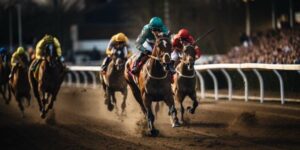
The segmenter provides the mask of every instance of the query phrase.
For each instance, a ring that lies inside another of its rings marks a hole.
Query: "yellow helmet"
[[[46,41],[53,41],[53,36],[51,35],[45,34],[46,35],[42,38]]]
[[[22,47],[18,47],[17,52],[19,54],[24,54],[25,52],[24,48]]]
[[[118,42],[126,42],[127,37],[126,36],[124,33],[119,33],[117,34],[116,35],[116,39],[114,39]]]

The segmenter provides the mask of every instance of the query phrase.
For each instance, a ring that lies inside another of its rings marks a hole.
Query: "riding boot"
[[[143,53],[140,53],[140,54],[137,59],[134,63],[133,67],[131,71],[133,74],[137,75],[140,69],[141,64],[140,66],[140,64],[143,58],[143,57],[147,56]]]
[[[16,66],[13,66],[10,74],[9,75],[9,76],[10,81],[12,77],[16,70]]]
[[[105,57],[105,60],[104,58],[103,63],[101,67],[102,72],[106,72],[107,70],[107,68],[110,62],[110,57]]]

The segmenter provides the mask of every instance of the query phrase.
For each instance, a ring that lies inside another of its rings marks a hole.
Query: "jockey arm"
[[[113,37],[109,42],[109,43],[106,50],[106,54],[109,58],[113,53],[113,50],[112,52],[113,48],[113,42],[114,44],[113,39]]]
[[[41,59],[41,57],[43,54],[43,49],[45,45],[47,42],[43,39],[42,39],[37,43],[36,50],[36,59]],[[61,57],[62,53],[61,47],[60,43],[57,38],[54,37],[53,40],[53,44],[56,50],[56,53],[58,57]]]
[[[58,57],[61,57],[62,55],[61,45],[59,41],[55,36],[53,39],[54,46],[56,49],[56,53]]]
[[[20,63],[21,59],[20,61],[20,56],[16,53],[15,52],[12,56],[11,61],[11,66],[13,66],[13,67]]]
[[[139,51],[144,52],[146,51],[146,49],[143,45],[143,44],[146,40],[147,35],[147,31],[145,31],[150,29],[145,29],[145,26],[144,28],[140,34],[139,35],[136,41],[136,47]]]
[[[45,42],[43,39],[39,41],[36,46],[36,51],[35,58],[37,59],[41,59],[42,53],[43,55],[43,49],[42,51],[43,46],[45,43]]]
[[[202,53],[201,54],[201,50],[198,45],[197,46],[194,39],[191,35],[189,38],[189,42],[191,42],[195,47],[196,59],[200,58]]]

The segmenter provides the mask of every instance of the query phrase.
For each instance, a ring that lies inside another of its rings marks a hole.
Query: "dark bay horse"
[[[0,92],[2,95],[3,99],[4,99],[6,104],[10,104],[9,103],[11,99],[11,90],[9,86],[9,78],[10,70],[11,66],[10,68],[10,64],[9,62],[11,61],[7,61],[6,64],[2,59],[2,57],[0,57]]]
[[[38,67],[37,66],[37,71],[30,71],[28,74],[31,86],[33,90],[34,95],[36,98],[38,102],[41,115],[42,118],[45,118],[48,111],[53,108],[54,101],[55,101],[61,85],[66,74],[66,70],[64,66],[57,58],[55,53],[53,49],[46,49],[46,51],[45,55],[42,59]],[[30,70],[32,70],[32,64],[38,60],[34,60],[30,66]],[[49,97],[50,99],[50,104],[49,101]]]
[[[22,117],[24,117],[24,109],[23,102],[22,100],[26,98],[28,106],[30,105],[30,101],[31,97],[30,90],[31,90],[28,77],[28,72],[29,62],[27,58],[25,57],[23,57],[21,62],[20,62],[15,66],[16,68],[14,69],[16,69],[10,81],[10,86],[17,102],[18,104],[18,106],[22,114]]]
[[[123,95],[123,101],[121,106],[122,110],[122,113],[124,113],[126,106],[127,92],[128,94],[127,87],[127,83],[124,76],[125,65],[126,59],[123,50],[115,50],[115,51],[111,57],[111,61],[108,66],[107,69],[106,73],[104,74],[100,72],[100,78],[103,88],[105,92],[105,103],[107,106],[109,111],[110,111],[114,110],[113,109],[115,105],[117,109],[116,101],[115,92],[120,91]]]
[[[150,130],[150,136],[156,136],[160,133],[154,126],[154,122],[155,118],[152,111],[152,102],[156,102],[163,101],[166,103],[169,108],[169,113],[171,120],[172,127],[178,127],[179,125],[177,116],[177,112],[175,107],[173,95],[172,93],[171,82],[168,76],[168,72],[165,66],[165,64],[169,63],[170,61],[171,43],[169,39],[165,37],[156,37],[156,41],[151,55],[148,56],[150,57],[142,68],[136,81],[134,79],[135,77],[131,74],[130,69],[131,63],[133,63],[133,59],[129,59],[126,64],[125,77],[127,81],[131,88],[133,94],[136,100],[139,104],[148,121],[148,126]]]
[[[182,56],[179,63],[176,68],[175,80],[174,89],[175,95],[175,99],[180,105],[181,116],[181,120],[184,124],[184,110],[185,112],[183,105],[184,97],[189,96],[193,102],[192,107],[191,106],[187,107],[188,111],[193,115],[198,104],[196,96],[196,82],[194,66],[195,56],[195,49],[193,45],[189,44],[190,45],[184,45],[183,50]]]

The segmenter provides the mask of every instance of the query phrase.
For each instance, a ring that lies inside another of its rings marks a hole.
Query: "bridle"
[[[167,53],[164,53],[163,56],[159,55],[158,53],[159,52],[155,50],[160,49],[158,44],[160,43],[160,40],[166,40],[169,38],[163,37],[159,37],[161,38],[157,38],[156,42],[153,48],[153,52],[157,53],[155,55],[152,54],[147,56],[149,57],[149,58],[159,62],[163,67],[164,62],[165,64],[164,59],[163,61],[160,57],[163,57],[167,55],[170,57],[171,56]],[[157,76],[151,75],[151,74],[148,69],[148,67],[146,67],[146,72],[149,77],[153,79],[160,80],[167,78],[168,74],[165,70],[164,72],[164,75],[159,77]],[[149,65],[149,61],[148,60],[147,65]],[[165,46],[166,48],[166,43]]]
[[[188,69],[189,71],[193,71],[193,74],[191,75],[185,75],[176,68],[176,74],[177,72],[180,77],[189,78],[194,78],[195,76],[195,71],[193,67],[191,68],[193,69]],[[184,65],[191,65],[188,63],[191,63],[187,60],[182,60],[182,56],[180,59],[180,60],[183,64]],[[186,45],[184,49],[187,49],[185,48],[190,46],[194,48],[194,46],[190,44],[188,45]],[[183,52],[184,54],[186,50],[184,50]]]

